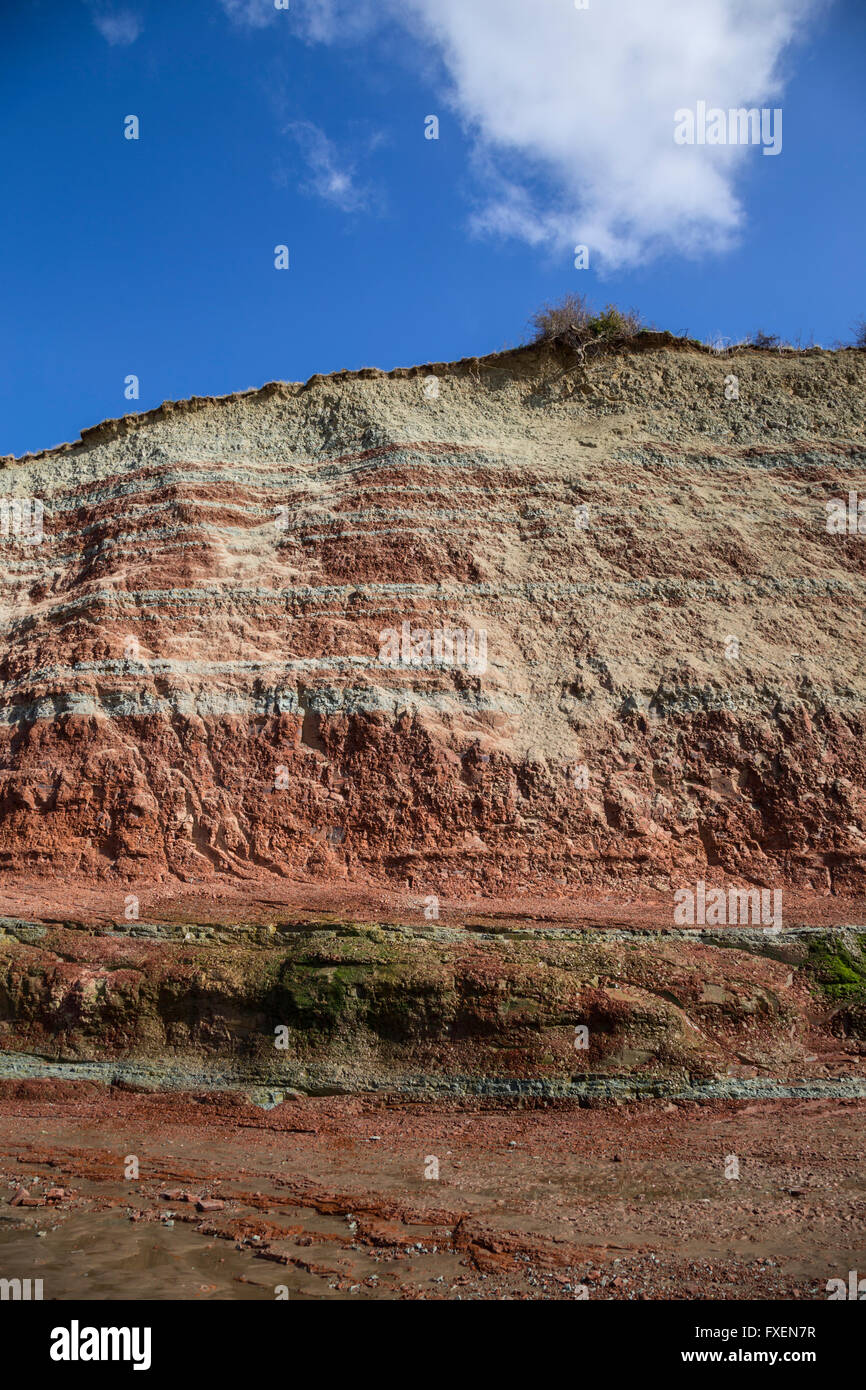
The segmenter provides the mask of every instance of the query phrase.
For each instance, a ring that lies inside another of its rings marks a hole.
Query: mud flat
[[[94,1082],[0,1081],[0,1215],[0,1253],[6,1277],[43,1278],[46,1299],[176,1298],[545,1299],[825,1299],[827,1281],[864,1267],[866,1101],[800,1100],[709,1103],[651,1101],[587,1108],[564,1102],[409,1102],[400,1098],[294,1097],[266,1113],[238,1095],[144,1095]],[[8,1200],[23,1186],[35,1205],[11,1207]],[[124,1178],[130,1155],[138,1157],[139,1178]],[[200,1212],[198,1200],[224,1205]]]

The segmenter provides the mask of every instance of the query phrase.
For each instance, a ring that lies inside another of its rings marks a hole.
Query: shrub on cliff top
[[[762,330],[758,330],[747,339],[747,343],[751,346],[762,349],[777,348],[781,345],[781,340],[779,335],[775,334],[766,334]]]
[[[624,310],[611,303],[596,312],[583,295],[568,293],[559,301],[546,304],[533,315],[530,322],[534,332],[533,342],[543,342],[566,332],[576,333],[584,341],[633,336],[645,326],[639,314],[634,309]]]

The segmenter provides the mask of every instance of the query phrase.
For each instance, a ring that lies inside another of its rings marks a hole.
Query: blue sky
[[[452,359],[518,344],[538,304],[570,290],[638,307],[654,325],[703,337],[739,337],[757,329],[826,344],[850,339],[854,321],[866,314],[864,263],[866,6],[858,0],[593,0],[582,14],[567,0],[322,0],[293,0],[287,13],[266,0],[20,0],[0,15],[0,125],[4,193],[0,215],[0,454],[20,454],[71,439],[99,420],[195,394],[219,394],[318,372]],[[674,110],[700,101],[781,107],[785,123],[782,154],[765,157],[760,149],[676,149],[672,136]],[[574,269],[574,244],[586,238],[591,268]],[[124,381],[132,373],[141,381],[138,401],[124,399]],[[140,139],[124,139],[124,117],[139,116]],[[274,269],[274,247],[289,246],[290,269]],[[439,140],[424,139],[425,117],[439,116]]]

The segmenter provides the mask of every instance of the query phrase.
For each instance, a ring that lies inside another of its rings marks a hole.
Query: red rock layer
[[[726,357],[654,345],[580,366],[563,346],[437,369],[433,395],[420,375],[340,377],[177,409],[92,433],[80,445],[22,461],[1,473],[7,495],[45,499],[45,536],[40,545],[5,537],[0,597],[0,865],[17,874],[78,877],[96,882],[290,878],[385,886],[447,896],[671,890],[702,877],[851,895],[863,893],[866,850],[862,620],[866,535],[828,532],[826,502],[866,483],[862,353]],[[407,623],[412,633],[459,630],[486,644],[486,664],[460,663],[389,664],[382,651]],[[739,373],[740,402],[726,400],[725,379]]]

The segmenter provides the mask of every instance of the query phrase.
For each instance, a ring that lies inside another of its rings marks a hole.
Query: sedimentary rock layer
[[[0,932],[0,1078],[54,1078],[125,1082],[151,1089],[241,1089],[278,1099],[285,1088],[520,1096],[608,1096],[660,1094],[727,1097],[785,1094],[863,1096],[866,1028],[866,934],[812,929],[777,933],[723,929],[715,933],[538,930],[494,933],[378,926],[227,928],[140,923],[124,933],[6,920]]]
[[[866,870],[863,611],[865,535],[827,531],[827,503],[866,488],[866,357],[859,351],[714,355],[696,346],[646,334],[631,347],[580,361],[565,343],[409,372],[343,374],[217,400],[191,401],[89,430],[78,444],[5,464],[0,480],[5,496],[44,503],[43,540],[31,543],[10,512],[0,574],[0,863],[11,873],[104,883],[123,905],[124,883],[276,878],[375,885],[433,895],[662,892],[702,879],[862,895]]]

